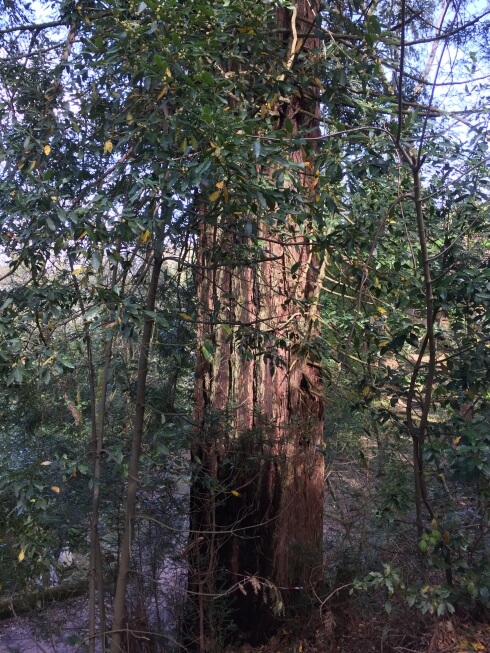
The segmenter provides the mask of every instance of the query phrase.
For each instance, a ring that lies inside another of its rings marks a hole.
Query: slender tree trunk
[[[99,614],[99,628],[102,650],[105,650],[105,636],[106,626],[103,575],[99,530],[100,494],[102,453],[104,441],[104,431],[107,389],[110,365],[112,359],[113,335],[105,345],[104,358],[104,363],[100,380],[97,416],[95,451],[94,450],[92,504],[90,548],[90,594],[91,600],[89,606],[89,653],[93,653],[95,649],[96,623],[96,611],[95,598],[97,594]]]
[[[125,605],[127,584],[130,567],[131,551],[134,533],[134,523],[136,512],[136,499],[139,482],[139,471],[144,423],[146,390],[148,370],[148,362],[151,338],[154,324],[154,318],[148,315],[145,319],[140,348],[137,378],[136,403],[131,455],[130,459],[126,505],[126,513],[125,528],[121,548],[115,598],[111,645],[110,653],[122,653],[122,641],[125,624]],[[153,260],[153,266],[146,304],[146,311],[154,312],[159,278],[163,260],[163,252],[159,249],[154,251]]]
[[[286,606],[320,577],[322,561],[324,466],[321,450],[323,431],[323,396],[321,370],[310,351],[318,332],[316,309],[321,282],[320,265],[305,236],[309,224],[303,224],[304,231],[293,221],[278,227],[254,223],[252,235],[239,234],[235,216],[222,216],[217,225],[207,225],[203,216],[198,249],[198,291],[199,313],[198,346],[195,388],[195,435],[192,450],[195,472],[191,491],[190,594],[195,611],[193,637],[201,653],[226,640],[231,620],[249,642],[272,633]],[[293,11],[280,9],[277,16],[278,26],[290,30],[286,66],[292,66],[300,49],[310,50],[318,45],[313,37],[299,43],[297,33],[307,31],[314,22],[317,10],[314,3],[299,1]],[[308,128],[309,136],[318,136],[318,102],[296,94],[277,106],[279,127],[292,121],[295,130]],[[258,241],[266,244],[246,265],[219,264],[223,260],[238,260],[238,249],[249,245],[251,252]],[[313,193],[314,177],[304,174],[301,181],[306,199]],[[306,163],[303,149],[290,154],[295,163]]]
[[[87,354],[88,370],[88,381],[90,401],[91,431],[90,453],[92,464],[93,483],[92,498],[92,512],[90,522],[90,540],[88,610],[89,642],[88,647],[89,653],[94,653],[97,626],[96,621],[97,592],[101,590],[100,582],[97,578],[97,569],[100,558],[100,544],[98,535],[100,491],[100,452],[102,445],[100,440],[103,436],[103,432],[98,428],[97,401],[95,386],[96,373],[93,357],[93,347],[88,322],[85,321],[83,328]],[[72,279],[82,314],[85,315],[86,311],[84,300],[74,271],[73,260],[69,258]],[[99,629],[104,630],[105,625]],[[105,618],[102,613],[100,618]]]
[[[89,606],[89,653],[93,653],[95,649],[96,625],[96,597],[98,602],[99,620],[99,631],[102,650],[105,651],[106,635],[106,616],[103,577],[103,570],[99,532],[100,493],[102,452],[104,444],[105,419],[107,398],[107,393],[114,338],[112,334],[104,348],[103,367],[100,375],[98,397],[95,393],[95,383],[93,388],[92,399],[96,402],[92,410],[95,414],[95,437],[92,443],[93,453],[93,480],[91,526],[90,531],[90,560],[89,593],[90,597]],[[117,266],[115,266],[112,275],[112,285],[116,285],[117,277]]]

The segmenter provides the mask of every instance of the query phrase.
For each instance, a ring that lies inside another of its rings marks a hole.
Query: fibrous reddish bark
[[[224,593],[235,612],[220,619],[224,623],[232,619],[244,638],[269,634],[290,598],[306,591],[318,578],[321,568],[324,461],[321,453],[323,430],[323,397],[321,371],[316,361],[310,358],[308,344],[318,336],[316,308],[321,278],[318,262],[306,236],[308,220],[301,227],[292,219],[285,225],[272,226],[255,221],[252,232],[246,235],[237,226],[236,216],[222,215],[216,224],[207,224],[204,215],[199,235],[197,277],[199,310],[198,349],[196,367],[193,458],[195,473],[191,494],[190,591],[199,628],[195,635],[201,651],[210,650],[210,641],[220,636],[217,596]],[[296,37],[314,23],[316,12],[315,3],[297,2],[296,11],[278,10],[278,25],[289,29],[288,65],[292,65],[299,48],[313,49],[317,44],[313,37],[301,44]],[[287,117],[296,129],[308,129],[309,136],[318,136],[318,102],[297,94],[277,106],[279,127]],[[300,184],[306,200],[313,194],[314,177],[302,149],[290,155],[295,163],[306,163]],[[249,262],[232,264],[244,247],[252,253]]]

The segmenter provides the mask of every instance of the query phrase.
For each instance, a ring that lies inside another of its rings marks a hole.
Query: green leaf
[[[100,269],[101,263],[100,255],[97,251],[93,251],[95,252],[92,252],[91,260],[91,264],[94,271],[96,272]]]
[[[208,104],[207,104],[203,106],[202,111],[202,116],[204,121],[210,125],[213,120],[213,112],[211,108]]]
[[[284,126],[287,133],[291,135],[293,134],[294,130],[294,125],[291,119],[290,118],[286,118],[284,122]]]
[[[63,366],[64,367],[70,369],[75,369],[76,366],[74,362],[65,356],[62,356],[58,358],[58,359]]]
[[[6,299],[5,299],[3,303],[0,308],[0,312],[4,310],[13,303],[14,300],[10,297]]]
[[[201,74],[201,79],[204,84],[210,87],[211,87],[215,85],[215,81],[213,76],[208,72],[204,70]]]
[[[23,372],[21,367],[17,366],[15,366],[12,370],[7,378],[7,386],[9,386],[13,384],[14,383],[21,383],[23,379]]]
[[[95,305],[85,312],[84,317],[85,320],[89,321],[93,319],[102,312],[102,308],[100,305]]]
[[[209,340],[205,339],[202,344],[201,346],[201,350],[205,360],[210,364],[213,364],[214,360],[214,349],[213,345]]]
[[[46,222],[48,226],[51,231],[56,231],[57,228],[53,220],[48,216],[47,218],[46,216]]]
[[[160,54],[157,53],[153,55],[153,62],[156,67],[162,72],[166,71],[168,67],[168,63],[167,62]]]

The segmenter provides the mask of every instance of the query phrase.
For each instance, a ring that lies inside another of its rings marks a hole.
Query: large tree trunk
[[[216,226],[202,223],[198,248],[198,279],[199,322],[195,398],[195,434],[192,452],[195,471],[191,493],[190,589],[196,627],[195,638],[201,652],[212,650],[234,623],[243,638],[251,640],[271,633],[293,599],[306,593],[321,573],[322,556],[324,463],[321,451],[323,428],[323,399],[321,370],[312,352],[319,331],[315,308],[321,282],[318,262],[304,234],[309,222],[303,223],[303,233],[294,219],[285,225],[270,226],[254,221],[252,233],[245,235],[234,217],[221,216]],[[309,136],[318,136],[318,102],[296,94],[277,106],[279,128],[286,119],[293,122],[294,130],[309,129]],[[314,21],[316,9],[309,2],[298,2],[296,12],[278,10],[278,26],[289,28],[288,65],[294,65],[294,51],[301,47],[294,35],[310,27],[299,19]],[[306,173],[314,168],[307,166],[300,182],[306,199],[313,194],[314,176]],[[250,262],[233,265],[223,262],[243,259],[243,248],[250,247]],[[304,152],[300,149],[291,155],[295,162],[304,164]],[[317,43],[310,37],[302,47],[311,50]]]

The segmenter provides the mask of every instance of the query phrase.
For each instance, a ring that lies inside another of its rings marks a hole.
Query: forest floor
[[[273,637],[267,645],[254,649],[246,644],[235,653],[490,653],[490,625],[459,617],[437,621],[433,619],[418,619],[412,613],[413,620],[401,619],[389,619],[383,614],[360,615],[354,610],[335,619],[328,615],[324,625],[311,632],[294,638],[289,635]]]
[[[72,653],[83,650],[80,646],[79,635],[87,627],[83,620],[87,612],[87,600],[83,597],[52,604],[52,605],[25,615],[20,615],[0,622],[0,653]]]
[[[438,620],[430,616],[424,616],[416,611],[395,614],[388,617],[381,609],[377,611],[360,606],[358,602],[350,598],[336,602],[332,608],[303,625],[295,627],[293,632],[288,631],[274,637],[265,645],[255,648],[245,645],[232,653],[490,653],[490,624],[473,620],[463,615]],[[86,602],[82,597],[46,608],[38,613],[10,619],[0,623],[0,653],[74,653],[84,650],[77,639],[84,626],[80,621],[86,611]]]
[[[404,519],[389,519],[392,500],[402,501],[412,478],[401,475],[395,451],[384,459],[376,459],[376,446],[361,437],[356,448],[334,445],[338,448],[327,465],[324,538],[325,586],[322,593],[317,588],[301,618],[294,622],[288,621],[268,643],[255,649],[246,644],[232,653],[490,653],[490,617],[482,613],[470,613],[458,609],[456,613],[438,618],[417,608],[410,608],[402,594],[392,597],[390,614],[385,611],[386,587],[375,592],[353,591],[353,578],[363,578],[371,572],[382,572],[385,565],[398,570],[407,583],[420,584],[421,573],[429,586],[441,581],[438,570],[424,571],[417,553],[417,533],[409,510],[404,512]],[[81,597],[49,606],[37,612],[0,622],[0,653],[75,653],[84,650],[79,635],[86,632],[87,601]],[[383,506],[379,504],[380,489],[385,500]]]

